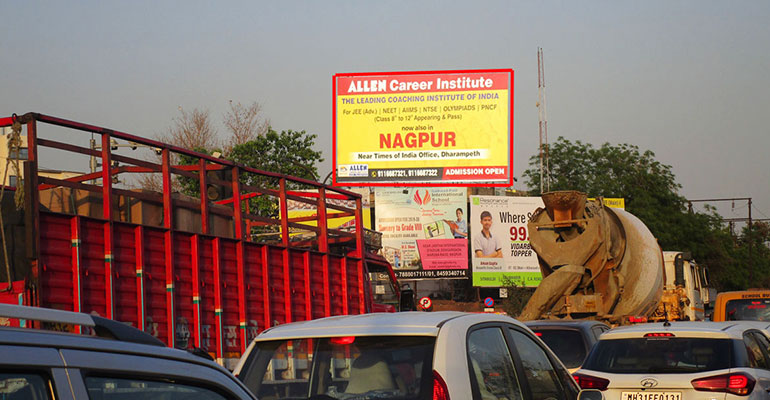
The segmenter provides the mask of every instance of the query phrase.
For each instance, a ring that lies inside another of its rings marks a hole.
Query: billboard
[[[505,277],[519,285],[530,287],[538,286],[542,278],[536,254],[530,245],[527,223],[536,209],[544,206],[540,197],[476,196],[471,196],[471,218],[469,222],[471,234],[472,274],[474,286],[495,287],[505,286]]]
[[[434,188],[405,188],[375,188],[375,222],[376,230],[382,233],[383,254],[393,267],[398,279],[464,278],[468,278],[468,234],[466,204],[467,200],[467,189],[458,187]]]
[[[506,186],[512,185],[513,123],[513,69],[499,70],[336,74],[333,78],[333,154],[334,184],[346,186]]]
[[[603,202],[603,204],[607,207],[614,208],[625,209],[625,199],[623,198],[602,198]],[[596,198],[588,198],[589,202],[590,201],[596,200]]]

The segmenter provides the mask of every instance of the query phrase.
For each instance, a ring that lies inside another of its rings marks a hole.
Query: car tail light
[[[543,333],[541,332],[534,332],[537,337],[542,337]]]
[[[647,317],[641,316],[629,316],[628,318],[628,322],[631,323],[646,323],[648,322]]]
[[[698,391],[724,392],[744,396],[751,393],[756,383],[755,379],[749,375],[744,373],[734,373],[702,378],[691,381],[693,388]]]
[[[597,389],[602,391],[607,389],[610,381],[607,379],[581,374],[576,373],[572,375],[575,380],[582,389]]]
[[[433,400],[450,400],[448,388],[446,383],[440,375],[434,369],[433,374]]]
[[[648,333],[644,335],[645,338],[652,337],[674,337],[676,336],[672,333],[668,333],[664,332],[665,333]]]
[[[352,336],[347,336],[345,337],[334,337],[330,338],[330,342],[335,345],[346,345],[354,343],[356,337]]]

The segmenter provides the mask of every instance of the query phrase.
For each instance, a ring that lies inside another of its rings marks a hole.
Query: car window
[[[767,360],[756,338],[752,332],[748,332],[744,334],[744,341],[748,355],[750,368],[757,368],[768,369],[768,365]]]
[[[645,373],[689,373],[731,368],[732,352],[732,341],[728,339],[665,337],[649,337],[647,338],[637,338],[601,340],[596,344],[583,365],[583,368],[603,372],[636,374]]]
[[[469,335],[467,345],[471,380],[474,384],[474,400],[497,400],[501,399],[516,400],[523,398],[518,378],[516,374],[512,358],[501,329],[498,326],[473,330]]]
[[[432,390],[432,362],[435,337],[383,336],[346,337],[258,342],[255,355],[249,357],[239,377],[249,389],[261,399],[304,399],[315,396],[326,396],[337,399],[360,398],[395,399],[421,399]]]
[[[521,360],[528,383],[534,400],[560,399],[564,398],[558,376],[544,349],[528,336],[514,329],[509,329],[514,341],[515,346]]]
[[[578,331],[574,330],[550,329],[535,332],[557,356],[567,368],[576,368],[580,366],[584,360],[587,354],[582,334]]]
[[[770,321],[770,299],[735,299],[727,302],[725,306],[725,320],[745,320],[766,321]]]
[[[31,399],[42,400],[51,398],[49,379],[41,375],[33,373],[26,373],[6,372],[0,371],[0,399],[5,400],[22,400]]]
[[[91,400],[114,400],[135,399],[158,400],[187,400],[191,399],[210,400],[225,400],[230,398],[210,389],[193,385],[162,381],[155,381],[136,378],[99,377],[91,376],[84,379]]]
[[[604,327],[598,326],[594,326],[593,328],[592,326],[592,331],[597,341],[603,332],[604,333],[606,330],[602,328]]]
[[[753,332],[753,336],[754,335],[761,349],[762,349],[765,360],[770,364],[770,342],[765,335],[759,332]]]

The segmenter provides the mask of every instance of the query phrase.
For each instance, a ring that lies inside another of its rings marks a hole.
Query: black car
[[[539,320],[524,322],[539,338],[543,340],[569,370],[573,372],[579,369],[593,345],[597,342],[600,335],[611,329],[608,325],[599,321],[585,320],[564,320],[554,321]]]
[[[86,314],[40,308],[0,304],[0,400],[27,399],[95,399],[106,400],[139,399],[180,400],[185,399],[226,400],[257,400],[230,372],[214,362],[186,351],[169,348],[153,336],[122,323]],[[31,329],[32,324],[58,330]],[[94,333],[90,335],[67,332],[80,330]]]

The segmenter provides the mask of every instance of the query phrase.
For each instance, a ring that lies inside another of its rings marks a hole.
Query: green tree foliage
[[[517,319],[520,314],[534,292],[534,288],[528,288],[520,285],[507,277],[503,277],[502,282],[503,286],[507,291],[507,298],[501,299],[500,306],[506,314]]]
[[[299,131],[287,130],[279,132],[269,128],[267,132],[263,135],[256,136],[253,140],[234,146],[226,158],[261,170],[313,180],[319,179],[316,164],[323,161],[322,153],[312,149],[317,135]]]
[[[322,153],[313,149],[314,142],[317,135],[301,131],[286,130],[279,133],[270,127],[265,134],[256,136],[253,140],[234,146],[226,156],[227,159],[261,170],[312,180],[318,180],[317,163],[323,162]],[[264,216],[273,217],[278,217],[278,207],[275,198],[267,198],[261,196],[251,200],[252,211]],[[240,177],[241,182],[247,185],[277,189],[279,185],[279,179],[255,174],[242,173]],[[290,181],[287,189],[298,189]]]
[[[689,212],[687,200],[677,192],[682,187],[677,183],[670,166],[657,161],[653,152],[640,150],[637,146],[626,144],[614,145],[606,143],[597,148],[591,144],[578,141],[572,142],[560,136],[548,149],[551,173],[550,190],[577,190],[585,192],[591,197],[613,197],[624,198],[627,210],[642,220],[657,239],[663,250],[690,251],[697,261],[710,266],[713,283],[718,289],[738,289],[751,286],[746,268],[748,260],[743,255],[745,244],[734,241],[714,209],[708,207],[705,212]],[[540,162],[537,154],[530,158],[530,167],[523,175],[531,193],[538,195],[540,186]],[[770,277],[770,267],[763,277]]]
[[[736,269],[733,273],[719,278],[727,283],[726,288],[733,290],[749,288],[770,288],[770,249],[767,244],[770,243],[770,225],[763,222],[754,222],[750,233],[748,225],[743,227],[740,234],[735,240],[732,253],[736,265],[742,265],[748,268]]]

